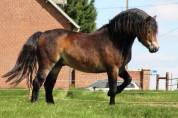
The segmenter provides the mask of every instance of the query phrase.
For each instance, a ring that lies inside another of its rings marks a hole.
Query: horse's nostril
[[[153,47],[155,48],[151,48],[149,49],[151,53],[154,53],[158,51],[160,49],[157,47]]]
[[[159,46],[157,49],[158,52],[159,48]]]
[[[159,49],[160,48],[154,48],[154,52],[157,52]]]

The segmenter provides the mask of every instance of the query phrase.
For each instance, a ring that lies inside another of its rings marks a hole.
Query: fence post
[[[157,74],[156,79],[156,90],[160,89],[159,88],[159,74]]]
[[[143,69],[142,69],[140,75],[141,73],[140,83],[140,87],[142,91],[143,89]]]
[[[168,91],[169,78],[169,72],[166,72],[166,91]]]
[[[148,69],[142,69],[140,74],[141,74],[140,82],[140,86],[141,90],[149,90],[150,74],[150,70]]]
[[[72,72],[71,76],[72,74],[72,80],[71,84],[74,89],[75,87],[75,69],[73,69]]]

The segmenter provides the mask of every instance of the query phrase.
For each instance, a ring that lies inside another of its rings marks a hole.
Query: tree
[[[86,33],[94,31],[96,28],[96,24],[95,22],[97,14],[96,9],[94,5],[94,0],[67,0],[67,6],[66,4],[63,8],[66,13],[81,27],[81,32],[86,32]]]

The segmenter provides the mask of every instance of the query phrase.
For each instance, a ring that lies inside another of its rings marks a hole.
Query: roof
[[[103,88],[109,87],[108,80],[109,79],[104,79],[106,80],[98,80],[94,82],[94,83],[89,86],[90,87]],[[118,86],[122,84],[121,83],[124,81],[118,80],[117,83]]]
[[[71,18],[56,4],[53,0],[47,0],[47,2],[48,2],[54,7],[67,19],[77,30],[78,32],[80,30],[80,26]]]
[[[89,86],[89,87],[102,88],[108,87],[108,80],[107,79],[105,80],[98,80]]]
[[[98,80],[89,86],[89,87],[98,88],[109,88],[108,79],[104,79],[106,80]],[[131,88],[132,87],[134,83],[138,86],[136,82],[134,81],[132,81],[127,87],[127,88]],[[124,82],[122,80],[118,80],[117,82],[117,86],[119,86]]]
[[[52,0],[57,4],[67,4],[67,0]]]

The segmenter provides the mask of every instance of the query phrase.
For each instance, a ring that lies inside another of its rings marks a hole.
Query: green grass
[[[44,98],[44,93],[43,89],[40,93],[40,97],[39,102],[33,104],[29,102],[27,94],[28,94],[28,90],[14,90],[8,89],[10,90],[0,90],[0,118],[178,118],[178,92],[167,92],[159,91],[161,92],[151,91],[142,92],[140,91],[128,91],[124,92],[117,96],[116,100],[117,104],[114,106],[109,106],[108,103],[109,98],[106,95],[106,93],[100,92],[90,92],[85,90],[75,89],[68,92],[66,91],[56,90],[54,91],[55,105],[49,105],[45,103]]]

